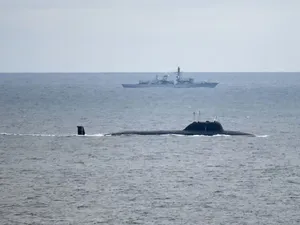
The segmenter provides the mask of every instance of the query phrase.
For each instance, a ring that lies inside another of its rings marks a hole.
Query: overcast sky
[[[0,72],[104,72],[173,71],[179,64],[183,71],[300,71],[300,0],[159,0],[0,0]]]

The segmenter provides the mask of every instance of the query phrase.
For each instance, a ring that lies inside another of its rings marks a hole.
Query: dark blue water
[[[195,89],[123,89],[121,83],[135,83],[139,80],[152,79],[155,74],[77,74],[0,74],[0,220],[1,224],[300,224],[300,218],[300,156],[299,152],[300,116],[300,73],[189,73],[197,81],[209,79],[221,83],[214,89],[199,88]],[[196,136],[190,137],[166,135],[156,136],[103,137],[104,133],[130,129],[182,129],[193,120],[193,111],[200,111],[202,120],[218,118],[225,129],[245,131],[256,134],[255,138],[222,136],[208,137]],[[88,136],[82,137],[75,136],[77,125],[84,125]]]

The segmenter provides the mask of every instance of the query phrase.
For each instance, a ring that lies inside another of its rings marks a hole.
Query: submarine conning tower
[[[223,128],[221,124],[217,121],[210,122],[212,121],[201,122],[197,121],[199,122],[194,122],[188,125],[184,130],[185,131],[213,131],[211,132],[218,131],[223,131]]]

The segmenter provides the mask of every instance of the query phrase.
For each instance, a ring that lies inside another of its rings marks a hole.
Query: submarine
[[[167,134],[186,135],[203,135],[207,136],[220,135],[227,135],[234,136],[238,135],[249,136],[254,137],[255,135],[248,133],[238,131],[224,130],[220,122],[216,121],[207,121],[203,122],[199,121],[194,121],[182,130],[164,130],[142,131],[135,131],[137,130],[129,131],[124,131],[112,133],[105,134],[104,136],[111,136],[132,135],[163,135]],[[85,135],[85,130],[83,126],[77,126],[77,134],[80,135]]]

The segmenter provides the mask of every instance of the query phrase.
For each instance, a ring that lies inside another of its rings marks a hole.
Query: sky
[[[236,72],[281,71],[291,72],[300,71],[300,12],[300,0],[164,0],[0,0],[0,72],[170,72],[181,66],[182,70],[188,72]]]

